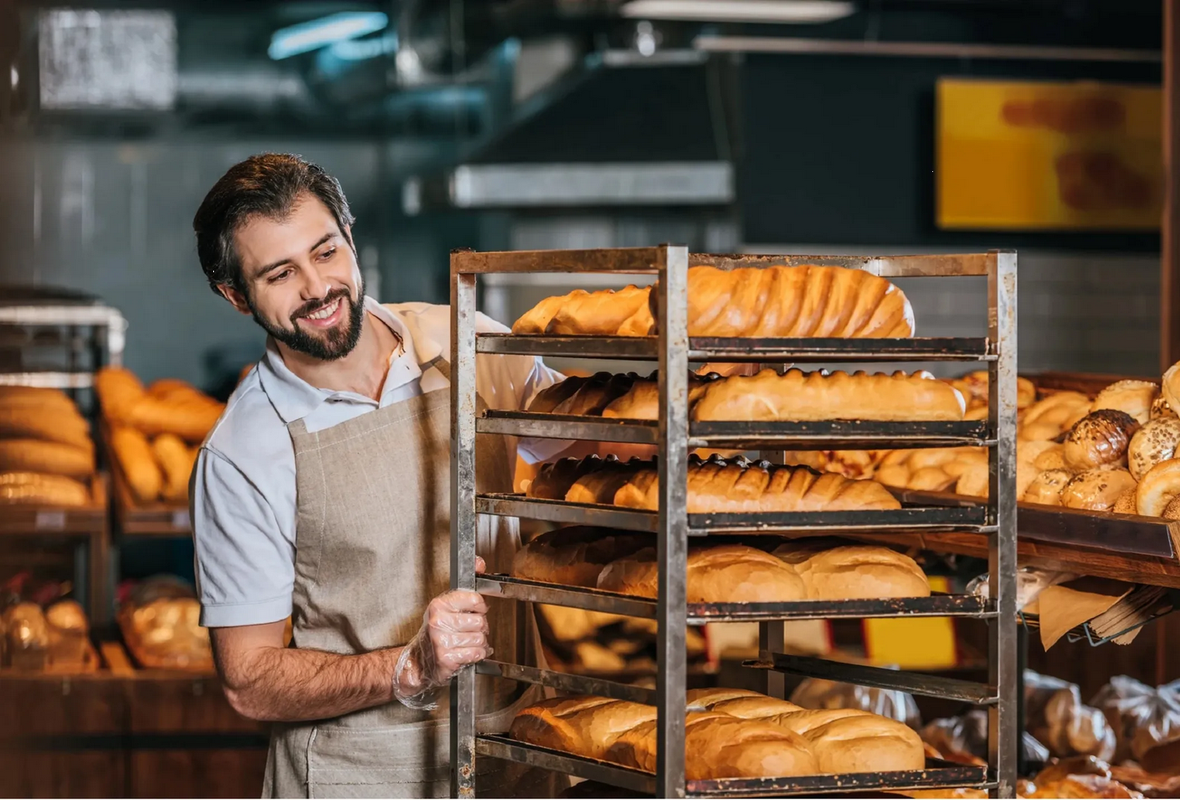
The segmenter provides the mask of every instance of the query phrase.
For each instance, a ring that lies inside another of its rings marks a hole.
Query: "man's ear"
[[[218,284],[217,289],[220,294],[226,299],[241,313],[245,315],[251,315],[251,311],[245,297],[244,293],[234,288],[228,284]]]

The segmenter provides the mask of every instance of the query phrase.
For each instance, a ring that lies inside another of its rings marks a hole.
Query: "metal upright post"
[[[688,263],[687,247],[661,246],[663,267],[657,286],[659,333],[659,386],[661,414],[659,418],[658,649],[659,668],[656,696],[659,722],[657,736],[657,796],[677,798],[685,797],[686,635],[688,379],[687,281]]]
[[[1018,664],[1016,620],[1017,508],[1015,493],[1015,437],[1017,414],[1017,256],[1012,250],[991,253],[992,262],[988,277],[989,324],[988,335],[992,346],[998,349],[998,357],[989,363],[989,430],[996,443],[989,458],[989,513],[995,517],[989,521],[996,526],[989,550],[989,596],[995,600],[997,616],[991,622],[989,677],[999,700],[989,708],[989,761],[996,774],[997,783],[993,796],[1015,798],[1017,755],[1021,734],[1016,728],[1018,706],[1016,669]]]
[[[476,304],[476,275],[458,272],[455,265],[463,260],[460,252],[451,255],[452,270],[451,293],[452,316],[451,337],[451,407],[452,419],[451,442],[451,486],[452,498],[450,584],[452,589],[476,590],[475,571],[477,515],[475,509],[476,484],[475,461],[476,435],[476,353],[475,330]],[[450,686],[450,742],[452,765],[452,796],[462,798],[475,797],[475,668],[467,667],[459,671]]]

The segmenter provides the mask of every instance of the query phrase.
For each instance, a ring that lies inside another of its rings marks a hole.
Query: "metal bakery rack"
[[[659,247],[562,251],[452,252],[452,587],[494,596],[574,607],[658,620],[659,667],[655,690],[493,660],[460,672],[451,689],[452,790],[455,796],[473,796],[476,758],[504,759],[666,797],[757,797],[858,791],[984,787],[994,796],[1015,797],[1017,750],[1016,506],[1014,493],[1016,405],[1016,254],[1005,250],[970,255],[885,257],[690,255],[685,247]],[[989,766],[984,768],[932,760],[920,771],[763,779],[685,780],[686,657],[686,625],[727,621],[759,621],[761,658],[746,665],[766,672],[768,693],[782,697],[784,674],[808,675],[974,703],[989,709]],[[724,339],[688,337],[688,265],[726,269],[780,265],[822,265],[862,269],[886,278],[973,276],[987,278],[989,326],[987,337],[884,339]],[[690,540],[701,535],[822,532],[869,535],[879,532],[968,533],[987,538],[991,599],[946,594],[910,599],[707,604],[686,602],[686,560]],[[900,510],[734,514],[688,514],[686,483],[689,451],[704,447],[763,451],[763,458],[787,449],[911,448],[968,444],[989,448],[990,494],[986,503],[905,503]],[[985,421],[902,423],[842,421],[795,423],[689,423],[688,398],[689,362],[799,363],[933,361],[986,362],[990,382],[989,418]],[[659,478],[659,512],[530,499],[520,495],[477,493],[474,455],[477,433],[657,445]],[[657,769],[650,773],[523,743],[501,735],[478,735],[475,725],[475,674],[480,673],[550,687],[562,692],[593,694],[653,704],[658,708]],[[658,600],[474,572],[478,515],[495,515],[650,532],[658,541]],[[645,337],[522,336],[476,333],[476,287],[479,274],[543,272],[656,274],[658,335]],[[646,422],[489,411],[476,416],[476,354],[507,354],[659,361],[659,422]],[[987,684],[783,655],[783,620],[917,616],[952,616],[987,620],[991,626]]]

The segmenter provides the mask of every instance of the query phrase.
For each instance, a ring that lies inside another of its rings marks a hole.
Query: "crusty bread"
[[[1180,419],[1165,416],[1154,418],[1137,430],[1131,439],[1127,451],[1129,471],[1136,480],[1141,480],[1146,473],[1158,463],[1173,458],[1180,443]]]
[[[111,448],[136,502],[142,504],[154,503],[158,500],[164,485],[164,475],[150,444],[146,436],[137,429],[127,426],[117,426],[110,431],[110,442]]]
[[[645,722],[656,718],[656,709],[652,706],[592,696],[549,699],[528,707],[517,714],[510,729],[510,736],[530,744],[599,759],[607,758],[607,752],[620,736]]]
[[[1120,497],[1127,492],[1136,489],[1136,481],[1127,470],[1120,468],[1094,468],[1082,472],[1074,476],[1061,491],[1060,497],[1062,505],[1068,508],[1102,511],[1112,510]]]
[[[1159,388],[1157,384],[1148,381],[1124,380],[1109,385],[1098,394],[1091,405],[1091,412],[1103,409],[1119,410],[1130,415],[1141,425],[1146,423],[1150,419],[1152,406],[1159,395]]]
[[[687,561],[687,602],[721,603],[728,602],[788,602],[806,599],[804,583],[795,570],[777,558],[760,550],[742,545],[721,545],[691,548]],[[655,548],[649,547],[609,563],[599,574],[597,587],[602,590],[653,598],[658,594],[658,565]]]
[[[0,504],[20,504],[66,506],[72,507],[88,505],[92,500],[90,490],[83,482],[63,476],[29,472],[0,472]]]
[[[564,500],[570,489],[579,478],[602,469],[613,469],[622,464],[616,457],[610,456],[604,459],[594,454],[583,459],[567,458],[544,464],[538,470],[536,475],[525,487],[526,495],[531,498],[549,500]]]
[[[23,439],[0,439],[0,472],[31,472],[62,476],[83,480],[93,474],[95,467],[93,447],[79,447],[68,444],[27,438]]]
[[[163,473],[162,498],[170,502],[182,502],[187,500],[189,482],[195,460],[194,454],[176,434],[161,434],[152,441],[151,448],[157,462]]]
[[[924,373],[907,374],[901,371],[890,374],[805,372],[793,368],[782,376],[769,368],[753,376],[733,376],[707,385],[690,412],[692,420],[787,421],[811,421],[837,419],[889,421],[962,421],[966,403],[957,389]]]
[[[818,759],[821,772],[832,774],[921,770],[925,765],[924,747],[918,734],[902,722],[865,712],[843,715],[833,715],[831,710],[813,710],[775,717],[776,722],[797,732],[807,740]]]
[[[576,586],[595,587],[602,568],[612,561],[632,554],[650,542],[650,538],[638,534],[630,535],[607,529],[577,526],[543,533],[516,552],[513,560],[512,573],[514,577]]]
[[[64,406],[53,402],[43,405],[26,402],[8,404],[0,403],[0,438],[34,439],[61,443],[88,450],[93,450],[89,424],[72,405]]]
[[[552,413],[585,416],[599,416],[611,402],[625,395],[632,387],[638,378],[636,374],[614,375],[607,373],[599,373],[584,382],[576,392],[554,407]]]
[[[567,502],[606,505],[614,504],[617,492],[635,475],[649,463],[634,458],[625,464],[608,458],[598,468],[579,477],[571,486],[564,498]]]
[[[809,600],[877,599],[930,596],[930,589],[926,575],[914,560],[908,556],[885,547],[866,545],[846,545],[831,547],[809,545],[806,539],[786,543],[775,549],[774,555],[793,565],[803,581]]]
[[[107,367],[97,372],[95,385],[105,417],[115,424],[133,427],[150,437],[172,432],[188,443],[198,443],[204,439],[224,410],[224,405],[187,384],[176,380],[157,381],[150,393],[134,374],[125,368]]]
[[[691,457],[688,473],[688,513],[755,513],[762,512],[863,510],[900,508],[900,503],[880,484],[870,481],[854,481],[832,473],[819,473],[806,467],[778,467],[763,463],[753,463],[741,458],[729,460],[714,457],[704,461]],[[653,510],[658,509],[658,470],[651,463],[633,475],[616,493],[614,503],[621,506]]]
[[[1063,456],[1068,468],[1075,470],[1084,470],[1109,465],[1125,463],[1129,443],[1140,426],[1135,418],[1123,411],[1112,409],[1103,409],[1091,412],[1072,427],[1065,438]]]
[[[1137,513],[1144,516],[1162,516],[1166,508],[1180,493],[1180,458],[1174,458],[1155,464],[1140,480],[1136,489],[1136,501]]]
[[[888,281],[863,270],[815,266],[744,268],[726,271],[707,266],[695,266],[688,270],[688,326],[690,335],[726,337],[830,337],[860,338],[907,337],[914,334],[913,311],[903,292]],[[589,292],[577,290],[561,297],[548,297],[516,321],[512,332],[519,334],[646,336],[655,332],[656,296],[649,289],[629,286],[622,290]]]
[[[623,395],[609,403],[602,412],[603,417],[612,418],[655,420],[659,418],[659,397],[658,376],[654,374],[648,378],[636,380],[631,388]],[[703,374],[689,373],[689,395],[688,399],[690,408],[698,401],[708,387],[726,379],[715,373]]]
[[[686,695],[690,708],[701,710],[707,710],[717,703],[737,698],[756,697],[767,697],[763,694],[751,690],[717,687],[689,689]]]
[[[554,410],[566,400],[574,395],[581,387],[594,378],[607,379],[611,374],[607,372],[600,372],[591,377],[572,376],[553,384],[538,392],[529,404],[527,410],[534,413],[554,413]]]
[[[754,720],[745,720],[714,712],[690,712],[686,717],[685,738],[686,759],[685,776],[688,780],[709,780],[725,778],[791,777],[818,774],[819,770],[815,756],[803,738],[784,728]],[[654,720],[637,727],[620,737],[608,751],[607,759],[628,767],[654,772],[656,765],[656,724]]]

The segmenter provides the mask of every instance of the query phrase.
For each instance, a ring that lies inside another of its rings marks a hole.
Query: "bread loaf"
[[[690,712],[686,717],[685,738],[686,759],[685,774],[686,780],[712,780],[726,778],[790,777],[820,774],[818,763],[806,741],[796,734],[779,726],[754,720],[744,720],[725,714],[710,712]],[[620,737],[608,751],[607,759],[625,766],[654,773],[656,765],[656,724],[654,720],[636,728]]]
[[[1026,502],[1057,506],[1061,505],[1061,492],[1073,476],[1066,470],[1047,470],[1039,474],[1032,482],[1021,499]]]
[[[137,429],[126,426],[117,426],[110,431],[110,446],[135,500],[139,504],[155,503],[159,498],[164,485],[164,476],[146,436]]]
[[[98,371],[95,377],[95,388],[104,416],[108,419],[118,423],[130,424],[131,411],[135,404],[146,396],[146,389],[136,375],[129,370],[119,367],[104,367]]]
[[[63,476],[83,480],[92,475],[95,468],[93,447],[84,448],[58,442],[52,442],[34,439],[0,439],[0,472],[32,472]]]
[[[0,404],[0,438],[35,439],[65,444],[87,450],[93,449],[89,423],[74,408],[51,404],[43,406],[30,403]]]
[[[24,405],[32,405],[44,408],[58,408],[70,412],[77,413],[77,408],[73,400],[62,390],[49,388],[21,386],[0,386],[0,407],[10,407]]]
[[[692,420],[787,421],[818,421],[834,419],[892,421],[962,421],[966,402],[955,388],[924,373],[907,374],[903,372],[888,374],[804,372],[793,368],[782,376],[767,368],[752,377],[734,376],[707,385],[690,412]]]
[[[80,481],[59,475],[54,475],[30,472],[0,472],[0,504],[45,505],[71,507],[85,506],[90,504],[92,499],[89,487]]]
[[[188,443],[198,443],[204,439],[224,410],[224,405],[183,382],[171,379],[157,382],[150,393],[134,374],[123,368],[106,367],[96,375],[95,385],[105,417],[113,423],[133,427],[150,437],[172,432]]]
[[[807,599],[804,584],[796,571],[779,559],[760,550],[742,545],[722,545],[690,548],[687,561],[687,601],[695,603],[791,602]],[[652,598],[658,595],[658,565],[655,548],[649,547],[607,564],[598,577],[597,586],[601,590]]]
[[[151,448],[157,463],[163,472],[163,482],[161,493],[163,500],[171,502],[183,502],[187,500],[189,483],[195,459],[192,452],[178,436],[171,434],[161,434],[152,441]]]
[[[793,566],[802,579],[808,600],[880,599],[930,596],[930,589],[926,575],[914,560],[908,556],[885,547],[865,545],[826,546],[826,542],[810,543],[806,540],[786,542],[774,550],[773,554]]]
[[[568,458],[542,465],[538,470],[536,477],[525,485],[526,495],[531,498],[549,500],[564,500],[570,489],[579,478],[604,468],[613,468],[621,463],[616,457],[610,456],[603,459],[594,454],[584,459]]]
[[[1112,409],[1103,409],[1089,413],[1071,428],[1065,440],[1063,453],[1066,464],[1075,471],[1123,463],[1126,459],[1128,446],[1139,425],[1135,418],[1125,412]]]
[[[804,511],[880,510],[900,508],[900,504],[882,485],[869,481],[853,481],[831,473],[819,473],[806,467],[777,467],[762,463],[755,464],[740,458],[727,461],[718,457],[704,461],[691,457],[688,473],[688,513],[744,513]],[[658,509],[658,472],[651,462],[637,471],[615,495],[615,505],[652,510]]]
[[[643,723],[656,718],[656,709],[652,706],[592,696],[549,699],[526,708],[517,714],[511,726],[509,735],[513,738],[533,745],[562,751],[600,760],[607,757],[607,752],[619,737]]]
[[[581,387],[594,378],[607,379],[612,373],[600,372],[591,377],[572,376],[549,386],[537,393],[526,409],[530,412],[537,413],[553,413],[558,406],[577,392]]]
[[[576,503],[607,505],[614,504],[617,494],[624,485],[648,463],[636,459],[623,463],[607,459],[599,468],[579,477],[570,488],[564,498],[567,502]]]
[[[602,417],[609,418],[655,420],[659,418],[659,389],[657,376],[653,374],[649,378],[636,380],[626,393],[609,403],[602,411]],[[689,372],[688,401],[691,409],[708,387],[725,379],[715,373],[701,374]]]
[[[705,337],[833,337],[856,338],[904,337],[913,335],[913,311],[904,294],[888,281],[863,270],[816,266],[745,268],[726,271],[707,266],[695,266],[688,270],[688,334]],[[574,292],[558,298],[547,298],[520,318],[512,328],[515,334],[646,336],[655,332],[655,296],[649,289],[630,286],[620,291]]]
[[[542,534],[517,551],[513,560],[512,573],[514,577],[575,586],[595,587],[602,568],[612,561],[632,554],[650,542],[650,537],[625,534],[607,529],[580,526],[560,529]]]
[[[986,418],[986,412],[989,402],[989,375],[987,370],[977,370],[947,381],[962,393],[967,403],[968,410],[977,409],[983,409],[983,415],[975,418]],[[1036,387],[1029,379],[1017,376],[1017,405],[1018,411],[1024,409],[1036,402],[1037,396]]]
[[[630,390],[638,378],[635,374],[621,375],[611,375],[607,373],[600,373],[586,381],[582,385],[573,395],[565,399],[553,409],[552,413],[585,416],[599,416],[611,402],[624,395]]]

